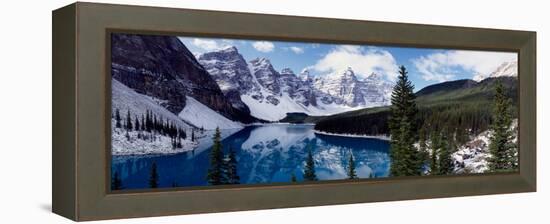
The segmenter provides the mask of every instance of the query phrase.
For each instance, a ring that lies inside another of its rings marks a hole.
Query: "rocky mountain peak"
[[[241,61],[245,64],[246,64],[246,62],[242,56],[234,46],[233,46],[217,51],[209,52],[199,55],[198,60],[201,61],[213,60],[222,61],[232,61],[236,60]]]
[[[295,76],[295,73],[289,68],[285,68],[281,70],[280,74],[283,75],[291,76]]]
[[[250,61],[251,72],[256,78],[259,84],[269,91],[274,94],[280,94],[280,81],[279,79],[280,75],[273,67],[269,59],[265,58],[257,58]]]
[[[301,79],[299,80],[305,81],[309,81],[313,80],[313,77],[310,72],[309,69],[305,68],[300,72],[301,73],[297,76]]]
[[[513,77],[517,77],[518,75],[518,66],[517,61],[507,61],[509,62],[504,62],[500,65],[492,72],[488,74],[478,74],[473,77],[473,80],[478,81],[478,82],[483,80],[487,78],[504,77],[504,76]]]
[[[518,72],[518,66],[517,61],[511,61],[509,62],[505,62],[500,65],[497,69],[490,74],[490,77],[494,77],[511,76],[517,76]]]
[[[378,74],[373,72],[374,73],[372,73],[363,80],[366,82],[378,82],[382,81],[383,77],[382,76]]]
[[[345,75],[354,76],[355,74],[352,68],[351,67],[347,67],[342,74]]]
[[[238,49],[234,46],[229,46],[221,50],[220,51],[220,52],[231,53],[238,53]]]

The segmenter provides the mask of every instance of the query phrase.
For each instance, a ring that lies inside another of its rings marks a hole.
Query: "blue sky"
[[[275,69],[279,71],[284,68],[290,68],[297,74],[306,68],[314,75],[327,75],[341,72],[348,67],[351,67],[359,78],[366,77],[374,72],[381,75],[388,81],[393,81],[397,76],[397,66],[404,65],[409,72],[409,77],[417,90],[429,85],[451,80],[466,79],[472,79],[476,76],[481,77],[486,77],[500,65],[505,62],[517,61],[517,53],[480,51],[416,48],[394,47],[385,46],[328,44],[293,42],[251,40],[212,38],[178,37],[195,55],[215,51],[234,45],[247,61],[260,57],[269,58]]]

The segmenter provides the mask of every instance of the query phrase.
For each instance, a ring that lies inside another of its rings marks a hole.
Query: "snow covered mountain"
[[[509,62],[505,62],[503,63],[492,72],[489,74],[480,74],[476,75],[473,79],[478,82],[483,80],[487,78],[498,77],[503,77],[507,76],[512,77],[517,77],[518,75],[518,65],[517,61],[511,61]]]
[[[378,74],[373,74],[363,80],[358,80],[351,67],[342,73],[314,78],[310,71],[305,68],[298,76],[289,68],[283,68],[279,73],[267,58],[257,58],[249,61],[245,67],[245,60],[234,46],[221,50],[200,55],[198,61],[214,78],[226,96],[232,99],[232,103],[235,107],[244,108],[244,106],[237,104],[237,92],[240,99],[246,106],[252,116],[269,121],[277,121],[283,118],[290,112],[300,112],[312,115],[328,115],[367,107],[388,105],[392,87],[390,83],[386,82]]]
[[[241,93],[255,92],[259,91],[259,86],[252,75],[244,58],[238,52],[237,48],[233,47],[229,47],[220,51],[207,53],[201,55],[197,58],[203,66],[217,82],[222,91],[230,101],[233,106],[249,112],[248,108],[240,99]]]
[[[389,101],[392,89],[393,86],[387,82],[383,81],[380,75],[374,73],[363,80],[358,79],[351,67],[349,67],[340,73],[330,74],[324,77],[317,78],[314,83],[315,87],[325,93],[326,93],[335,98],[335,103],[342,104],[352,107],[356,107],[363,108],[368,107],[389,105]]]
[[[195,57],[177,37],[169,36],[122,34],[113,34],[111,39],[112,53],[112,77],[138,93],[159,99],[160,105],[174,114],[179,114],[186,106],[188,96],[192,98],[228,119],[245,123],[249,123],[257,121],[250,113],[238,97],[234,98],[229,97],[221,90],[220,86],[200,63],[199,64]]]

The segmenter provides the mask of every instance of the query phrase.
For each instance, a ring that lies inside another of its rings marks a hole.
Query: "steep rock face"
[[[390,105],[391,94],[393,89],[393,85],[388,82],[385,82],[382,78],[380,74],[373,73],[363,80],[363,86],[362,90],[365,101],[366,104],[370,104],[375,106]]]
[[[246,93],[260,90],[259,89],[259,85],[255,82],[253,77],[248,68],[248,64],[235,47],[230,47],[219,51],[206,53],[199,56],[198,60],[214,79],[218,84],[222,91],[230,101],[233,106],[249,113],[249,108],[241,101],[240,97],[241,93]]]
[[[257,58],[249,62],[252,74],[256,77],[256,79],[261,86],[267,90],[274,94],[279,94],[281,90],[280,81],[280,75],[273,67],[271,63],[268,59],[264,58]]]
[[[307,106],[311,105],[313,106],[317,106],[315,91],[313,89],[310,83],[301,79],[289,68],[285,68],[280,71],[281,79],[281,84],[283,93],[286,93],[291,98],[298,103],[307,107]]]
[[[250,122],[255,120],[246,113],[233,107],[231,103],[227,100],[215,81],[184,45],[176,37],[168,36],[121,34],[113,34],[111,38],[112,49],[111,54],[112,77],[139,93],[163,100],[161,105],[177,115],[185,106],[187,94],[217,112],[230,119],[245,122]]]

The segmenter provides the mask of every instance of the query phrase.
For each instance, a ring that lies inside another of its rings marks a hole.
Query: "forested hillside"
[[[489,124],[491,123],[492,105],[494,95],[494,91],[497,81],[501,82],[512,100],[513,110],[512,114],[517,114],[517,78],[513,77],[500,77],[496,78],[488,78],[478,83],[471,80],[461,80],[442,83],[426,87],[416,93],[416,102],[418,107],[417,126],[432,131],[448,129],[451,130],[457,130],[457,140],[463,142],[467,140],[467,134],[476,135],[488,129]],[[348,112],[326,117],[319,120],[316,124],[315,129],[321,131],[333,133],[341,133],[363,135],[388,135],[389,131],[388,126],[388,119],[390,115],[388,106],[382,107],[371,108]]]

